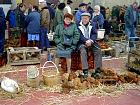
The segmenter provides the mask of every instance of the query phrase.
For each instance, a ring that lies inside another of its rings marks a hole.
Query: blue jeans
[[[5,36],[5,32],[1,32],[0,30],[0,54],[2,54],[4,50],[4,44]]]
[[[128,38],[132,37],[136,37],[135,31],[135,27],[126,27],[125,29],[126,33],[128,36]]]
[[[134,47],[134,42],[136,40],[131,37],[136,37],[135,30],[136,30],[135,27],[126,27],[125,30],[128,37],[129,43],[129,47]]]
[[[41,27],[40,30],[40,47],[41,49],[46,48],[50,48],[50,45],[49,40],[47,34],[47,29],[45,27]]]

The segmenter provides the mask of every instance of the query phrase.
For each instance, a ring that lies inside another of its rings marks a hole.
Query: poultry
[[[19,92],[19,87],[16,81],[13,80],[9,78],[5,77],[3,77],[1,81],[1,88],[7,92],[16,94],[17,93]]]

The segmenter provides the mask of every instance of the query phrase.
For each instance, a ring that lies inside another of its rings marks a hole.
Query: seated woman
[[[82,13],[81,16],[81,21],[78,27],[80,34],[80,39],[78,43],[78,49],[80,50],[81,56],[82,67],[84,75],[84,77],[87,77],[88,75],[88,68],[89,70],[87,59],[87,54],[90,49],[94,54],[94,65],[95,71],[96,72],[92,73],[93,78],[94,77],[97,75],[94,75],[100,72],[100,68],[102,67],[102,57],[101,50],[97,42],[96,41],[97,35],[97,31],[96,24],[91,25],[90,20],[91,15],[88,13]]]
[[[59,61],[58,61],[60,57],[62,57],[66,58],[67,64],[67,72],[70,73],[71,71],[71,53],[76,47],[78,40],[79,42],[79,37],[80,35],[77,28],[76,24],[72,22],[73,18],[73,15],[72,15],[68,13],[64,15],[64,21],[63,23],[58,25],[56,28],[54,36],[54,40],[56,44],[57,48],[56,55],[56,62],[59,63]]]

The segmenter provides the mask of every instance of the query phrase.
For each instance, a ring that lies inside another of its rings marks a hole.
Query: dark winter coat
[[[30,34],[39,34],[40,32],[40,14],[36,11],[31,12],[26,18],[25,21],[25,25],[27,28],[27,33]]]
[[[124,19],[125,21],[125,27],[129,27],[130,28],[136,26],[137,21],[135,22],[134,20],[133,9],[131,5],[130,7],[128,7],[125,13]],[[136,17],[138,20],[138,12],[136,12]]]
[[[92,24],[92,26],[89,22],[88,28],[89,26],[89,31],[90,39],[95,43],[96,43],[97,35],[97,31],[96,24]],[[80,33],[80,38],[78,44],[78,45],[83,44],[85,44],[87,40],[90,40],[88,39],[84,36],[84,30],[83,25],[81,22],[78,27],[78,29]]]
[[[71,52],[76,48],[77,43],[79,40],[80,35],[78,31],[77,27],[75,23],[71,23],[67,28],[64,28],[64,24],[59,24],[56,28],[54,36],[54,40],[56,44],[57,48],[57,56],[60,57],[66,57],[66,58],[71,56]],[[72,42],[70,46],[66,46],[64,43],[64,36],[62,35],[70,35],[68,36],[72,37]]]

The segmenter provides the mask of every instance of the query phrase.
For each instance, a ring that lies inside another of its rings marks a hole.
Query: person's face
[[[32,4],[29,4],[29,9],[32,9],[33,5],[32,7]]]
[[[88,16],[83,16],[81,17],[82,23],[83,25],[87,25],[89,23],[90,19],[90,17]]]
[[[137,9],[138,7],[138,5],[137,4],[133,4],[133,9]]]
[[[69,25],[72,21],[70,18],[66,17],[64,20],[65,24]]]
[[[21,11],[25,12],[26,8],[24,4],[23,7],[20,7]]]
[[[94,12],[97,13],[100,11],[96,8],[94,8]]]
[[[87,6],[82,6],[80,7],[81,11],[87,11]]]
[[[47,5],[43,2],[41,3],[40,4],[40,8],[43,8]]]

